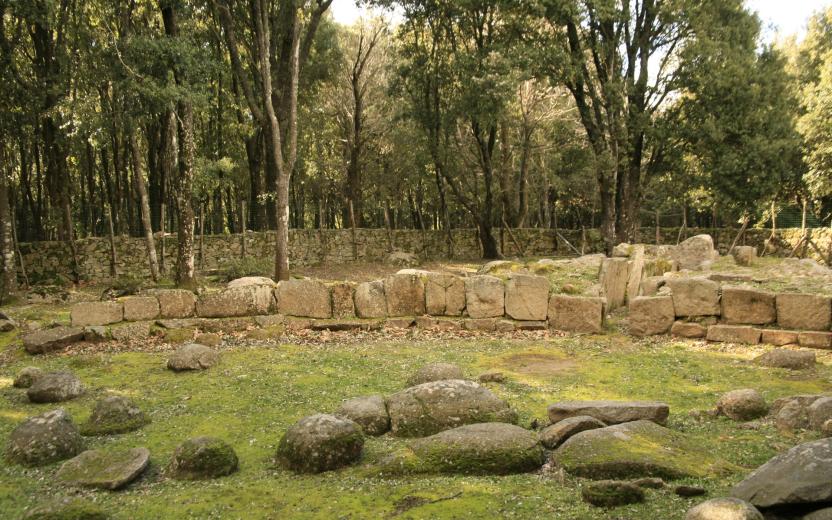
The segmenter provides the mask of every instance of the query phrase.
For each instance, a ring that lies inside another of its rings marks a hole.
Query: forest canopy
[[[0,237],[5,265],[13,264],[12,241],[66,240],[76,263],[74,240],[91,236],[130,235],[146,239],[148,268],[155,280],[160,276],[154,241],[159,232],[177,233],[176,281],[185,287],[194,283],[194,235],[238,233],[244,229],[276,232],[275,278],[290,276],[289,228],[410,228],[426,230],[476,229],[484,258],[499,257],[495,228],[599,228],[607,248],[632,239],[640,226],[765,224],[782,211],[797,208],[815,222],[829,225],[832,203],[832,8],[814,14],[805,38],[763,42],[760,19],[739,0],[373,0],[362,2],[380,14],[346,27],[333,21],[328,0],[0,0]],[[384,15],[392,7],[402,16]]]

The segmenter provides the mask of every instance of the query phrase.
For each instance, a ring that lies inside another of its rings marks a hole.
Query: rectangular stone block
[[[505,313],[513,319],[523,321],[543,321],[547,317],[549,294],[549,282],[547,278],[539,276],[516,274],[510,277],[505,285]]]
[[[832,318],[832,299],[827,296],[807,294],[787,293],[781,293],[776,296],[777,324],[786,329],[825,331],[829,329]]]
[[[775,299],[775,294],[744,287],[724,286],[722,290],[722,318],[726,323],[737,324],[763,325],[774,323],[777,317]]]
[[[810,348],[825,349],[827,350],[832,349],[832,333],[828,332],[808,331],[798,333],[798,341],[800,346]]]
[[[717,342],[748,344],[759,344],[761,335],[761,330],[750,326],[740,325],[735,325],[717,324],[709,327],[706,337],[708,341]]]
[[[375,281],[360,283],[356,288],[354,298],[355,308],[357,316],[361,318],[383,318],[387,317],[387,307],[384,289],[384,283],[379,280]]]
[[[332,300],[332,314],[334,318],[350,318],[355,317],[354,290],[354,285],[346,282],[332,284],[330,288]]]
[[[320,281],[308,279],[292,279],[280,281],[277,288],[277,298],[278,312],[287,316],[306,318],[313,318],[326,319],[332,317],[332,300],[329,288]]]
[[[798,333],[794,331],[790,331],[769,329],[763,329],[762,334],[761,343],[777,346],[782,346],[796,344],[798,343]]]
[[[466,330],[488,332],[492,332],[496,330],[498,320],[495,318],[480,318],[476,319],[464,319],[463,326]]]
[[[705,278],[697,277],[693,278],[669,278],[665,284],[671,289],[675,313],[677,317],[718,316],[720,313],[719,284]]]
[[[587,297],[555,294],[550,297],[548,313],[549,326],[557,330],[587,333],[600,333],[603,329],[605,313],[605,299],[597,297]]]
[[[625,258],[606,258],[602,261],[599,279],[603,293],[606,298],[606,304],[608,309],[613,310],[623,306],[625,302],[631,266],[629,260]]]
[[[122,299],[124,310],[124,321],[139,321],[154,320],[158,318],[160,314],[160,307],[158,299],[152,296],[130,296]]]
[[[629,302],[629,327],[630,333],[636,336],[647,336],[665,334],[670,330],[675,320],[675,316],[672,298],[667,296],[657,296],[653,297],[637,297]]]
[[[218,291],[204,293],[199,296],[196,306],[196,312],[200,317],[211,318],[218,318],[263,315],[268,313],[274,308],[274,292],[271,287],[264,285],[251,285],[225,289]]]
[[[500,317],[504,316],[505,306],[505,291],[503,281],[496,277],[485,275],[477,275],[465,279],[466,305],[469,317],[474,319]]]
[[[161,319],[175,319],[192,317],[195,313],[196,296],[193,292],[182,289],[165,289],[153,291],[151,294],[156,297],[159,302]]]
[[[73,327],[107,325],[120,322],[124,317],[123,305],[121,302],[105,301],[98,301],[96,302],[82,302],[74,304],[71,309],[70,314],[71,322]]]
[[[113,339],[117,341],[126,341],[149,338],[151,322],[143,321],[139,321],[115,326],[110,329],[110,334]]]
[[[384,289],[388,316],[393,317],[412,316],[416,316],[425,314],[425,283],[421,274],[403,274],[399,273],[388,277],[384,281]]]
[[[675,321],[671,328],[671,335],[691,339],[696,339],[705,338],[707,333],[707,328],[699,323],[693,322]]]
[[[434,316],[461,316],[465,308],[465,285],[462,278],[450,274],[442,273],[435,273],[431,272],[426,275],[425,280],[425,286],[426,310],[427,314]]]

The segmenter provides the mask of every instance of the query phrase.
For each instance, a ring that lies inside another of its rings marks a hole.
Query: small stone
[[[408,379],[407,386],[414,386],[429,382],[456,379],[464,379],[463,372],[459,366],[449,363],[435,363],[426,365],[418,370],[415,374]]]
[[[546,449],[555,449],[572,436],[583,431],[599,428],[604,428],[606,424],[593,417],[587,416],[577,416],[565,419],[544,428],[540,434],[541,442]]]
[[[26,367],[21,370],[13,381],[13,387],[18,388],[27,388],[31,387],[37,377],[43,374],[43,371],[39,368],[29,366],[31,367]]]
[[[751,266],[757,257],[757,251],[755,247],[749,246],[736,246],[731,251],[731,255],[738,266]]]
[[[288,429],[280,441],[277,451],[277,460],[280,465],[300,473],[318,473],[336,469],[357,462],[360,458],[363,450],[364,440],[360,426],[351,420],[325,414],[318,414],[303,418]]]
[[[768,407],[764,399],[756,390],[750,389],[741,389],[731,391],[721,396],[717,403],[717,411],[721,414],[735,421],[747,421],[759,418],[765,416],[768,412]]]
[[[384,328],[395,329],[407,329],[411,327],[415,324],[415,318],[388,318],[384,323]]]
[[[204,333],[202,334],[198,334],[195,339],[194,342],[198,344],[213,347],[219,346],[222,342],[222,338],[219,334],[215,333]]]
[[[643,502],[646,498],[643,489],[629,482],[605,480],[590,483],[584,486],[581,491],[582,497],[584,501],[594,506],[611,508],[631,504]]]
[[[66,401],[73,399],[81,395],[84,390],[83,386],[78,378],[70,372],[62,371],[57,371],[53,372],[46,372],[37,377],[27,391],[27,395],[30,401],[34,403],[50,403]]]
[[[180,347],[172,354],[167,363],[168,368],[175,371],[198,370],[203,370],[214,366],[219,360],[219,356],[216,351],[206,346],[192,343]]]
[[[825,437],[832,437],[832,419],[827,419],[823,424],[820,429],[820,433]]]
[[[12,462],[29,466],[37,466],[47,464],[72,457],[79,453],[83,450],[84,441],[68,413],[62,409],[56,409],[28,419],[13,430],[9,437],[5,456]]]
[[[81,426],[81,433],[86,436],[107,435],[125,433],[139,429],[150,422],[146,414],[128,398],[121,396],[110,396],[97,401],[89,420]]]
[[[383,397],[379,395],[355,398],[344,401],[335,413],[336,416],[347,418],[359,425],[364,433],[371,436],[377,436],[382,435],[390,430],[390,418]]]
[[[196,437],[188,440],[179,445],[175,450],[167,471],[173,478],[181,480],[194,480],[211,479],[232,474],[238,470],[239,464],[238,458],[233,448],[225,442],[219,439],[211,437]]]
[[[660,478],[654,477],[646,477],[638,479],[632,481],[633,484],[639,487],[647,489],[660,489],[664,488],[666,484],[664,480]]]
[[[782,349],[774,349],[761,355],[753,360],[759,365],[776,368],[782,368],[794,370],[803,370],[813,368],[817,362],[815,353],[811,351],[806,351]]]
[[[92,343],[98,343],[106,341],[111,338],[108,329],[104,326],[88,326],[84,328],[84,341]]]
[[[689,510],[685,515],[684,520],[764,520],[763,515],[752,505],[742,500],[735,498],[717,498],[702,503]]]
[[[674,488],[674,493],[679,496],[688,498],[702,496],[707,494],[707,490],[701,487],[684,485],[679,485]]]
[[[145,448],[135,448],[129,450],[109,452],[101,450],[88,450],[65,462],[57,472],[56,478],[74,486],[97,488],[112,490],[120,489],[134,480],[145,470],[149,463],[150,452]]]
[[[111,517],[96,504],[88,500],[77,498],[62,498],[37,506],[28,512],[23,518],[25,520],[107,520]]]
[[[9,332],[13,331],[16,327],[16,323],[12,320],[3,318],[5,319],[0,319],[0,332]]]
[[[501,383],[505,381],[505,377],[504,373],[500,371],[493,370],[480,374],[478,377],[479,382],[484,383]]]

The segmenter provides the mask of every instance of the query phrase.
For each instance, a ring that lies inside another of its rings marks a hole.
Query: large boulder
[[[786,329],[805,330],[815,330],[822,331],[829,330],[832,317],[832,299],[826,296],[807,294],[781,293],[776,296],[777,322],[779,326]]]
[[[379,395],[371,395],[373,396],[359,397],[344,401],[336,411],[335,415],[339,417],[343,417],[353,421],[360,426],[364,434],[372,436],[377,436],[382,435],[390,430],[390,418],[388,413],[386,404],[383,397]]]
[[[745,501],[734,498],[716,498],[699,504],[688,511],[683,520],[764,520],[763,516],[757,508]]]
[[[669,415],[669,407],[666,403],[647,401],[562,401],[548,406],[548,416],[552,425],[571,417],[587,416],[592,417],[606,424],[616,424],[644,420],[651,421],[662,425],[666,423]]]
[[[211,437],[196,437],[181,443],[175,450],[166,472],[174,478],[181,480],[196,480],[211,479],[232,474],[238,470],[239,460],[233,448],[223,440]]]
[[[200,296],[196,304],[196,312],[200,317],[211,318],[250,316],[267,314],[274,308],[274,293],[271,285],[243,285],[205,293]]]
[[[751,246],[735,246],[730,252],[737,266],[751,266],[757,257],[757,251],[755,247]]]
[[[190,343],[181,346],[170,356],[167,362],[167,367],[174,371],[203,370],[214,366],[219,360],[219,354],[212,348],[202,345],[194,343]]]
[[[129,398],[122,396],[108,396],[96,402],[90,417],[80,428],[83,435],[88,436],[108,435],[124,433],[139,429],[150,422],[148,416]]]
[[[832,437],[799,445],[773,458],[758,468],[733,488],[731,495],[748,502],[759,508],[826,502],[832,501],[832,466],[829,462],[832,458]]]
[[[414,386],[429,382],[456,379],[465,379],[462,370],[458,365],[447,363],[432,363],[422,367],[413,374],[407,381],[408,386]]]
[[[755,389],[738,389],[726,393],[721,396],[717,402],[716,407],[718,413],[727,417],[735,421],[750,421],[764,416],[768,413],[769,408],[764,399]]]
[[[477,275],[465,279],[466,301],[468,316],[475,319],[484,318],[500,317],[504,315],[505,307],[505,288],[502,280],[496,277],[485,275]]]
[[[425,283],[423,277],[419,274],[409,274],[399,273],[387,277],[384,281],[384,287],[387,309],[387,315],[391,317],[412,316],[419,316],[425,314]]]
[[[675,316],[672,297],[657,296],[653,297],[637,297],[629,302],[629,327],[630,333],[636,336],[647,336],[665,334],[670,330],[675,320]]]
[[[124,318],[125,321],[137,321],[156,320],[160,315],[160,307],[158,299],[152,296],[131,296],[122,299]]]
[[[605,299],[598,297],[571,296],[558,294],[553,294],[550,299],[548,310],[548,318],[550,326],[555,329],[569,332],[590,333],[599,333],[603,331],[605,311]]]
[[[516,413],[503,401],[486,388],[474,382],[461,380],[446,380],[426,383],[412,387],[392,395],[386,401],[391,420],[391,430],[394,435],[404,437],[422,437],[467,424],[486,422],[515,422],[517,418]]]
[[[712,237],[706,234],[702,234],[690,238],[684,241],[671,251],[673,259],[678,265],[679,269],[694,270],[706,270],[711,266],[718,255],[714,247],[714,243]]]
[[[23,338],[23,344],[26,351],[31,354],[41,354],[63,349],[70,344],[80,341],[84,339],[84,329],[80,327],[70,327],[60,326],[57,327],[42,329],[26,334]]]
[[[774,323],[777,317],[774,293],[752,289],[746,287],[724,286],[722,290],[722,318],[726,323],[760,325]]]
[[[591,416],[576,416],[559,421],[544,428],[540,433],[541,442],[546,449],[555,449],[572,436],[583,431],[606,427],[606,424]]]
[[[356,288],[354,296],[356,315],[360,318],[385,318],[387,315],[387,307],[383,281],[376,281],[360,283]]]
[[[696,277],[692,278],[669,278],[666,285],[671,290],[676,316],[682,317],[717,316],[721,313],[719,291],[721,285],[706,278]]]
[[[547,278],[540,276],[513,274],[507,281],[505,285],[505,312],[512,319],[523,321],[546,321],[549,297],[549,282]]]
[[[73,373],[66,371],[45,372],[37,377],[27,391],[27,396],[30,401],[34,403],[52,403],[65,401],[73,399],[79,396],[84,392],[84,388],[81,382]]]
[[[83,452],[79,455],[63,463],[56,475],[57,480],[76,486],[114,490],[122,488],[140,476],[147,467],[150,459],[150,452],[144,447],[118,451],[88,450]]]
[[[426,313],[432,316],[461,316],[465,307],[465,285],[462,278],[450,274],[440,273],[428,273],[425,278],[425,289]]]
[[[783,368],[795,370],[803,370],[813,368],[817,362],[816,356],[815,352],[806,350],[773,349],[755,358],[755,363],[764,366],[775,368]]]
[[[723,470],[725,466],[708,451],[694,443],[682,434],[666,428],[651,421],[640,420],[581,432],[567,439],[553,455],[553,460],[571,474],[592,479],[621,479],[647,477],[659,477],[667,479],[710,476]]]
[[[121,302],[105,301],[100,301],[96,302],[80,302],[73,305],[70,312],[71,325],[74,327],[95,326],[100,325],[107,325],[119,322],[124,319],[123,305]]]
[[[457,474],[509,474],[533,471],[541,467],[545,461],[543,449],[538,440],[537,434],[514,425],[503,423],[478,423],[447,430],[425,438],[411,441],[408,446],[411,453],[404,457],[404,469],[417,472]]]
[[[277,451],[277,462],[287,468],[300,473],[318,473],[336,469],[357,462],[362,454],[364,440],[360,426],[351,420],[326,414],[316,414],[302,419],[289,428],[281,439]]]
[[[9,436],[5,454],[7,459],[12,462],[29,466],[39,466],[66,459],[74,456],[83,450],[84,443],[83,439],[68,413],[62,409],[56,409],[28,419],[13,430]]]
[[[161,290],[156,290],[149,293],[156,297],[159,303],[161,319],[178,319],[187,318],[193,316],[195,312],[196,296],[193,292],[183,289],[165,289]]]

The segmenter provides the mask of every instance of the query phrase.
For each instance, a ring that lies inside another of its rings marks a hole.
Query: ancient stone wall
[[[350,229],[335,230],[290,230],[290,257],[293,265],[306,266],[324,263],[339,264],[354,261],[378,261],[386,256],[392,246],[397,249],[417,253],[423,260],[458,259],[479,259],[480,251],[475,230],[459,229],[452,232],[452,245],[448,243],[447,231],[394,230],[390,238],[384,229],[357,229],[354,242]],[[60,277],[70,278],[70,255],[67,245],[61,242],[36,242],[19,244],[31,283],[51,283]],[[568,256],[573,254],[571,248],[550,229],[517,229],[510,232],[497,229],[495,233],[506,256]],[[77,241],[81,277],[87,280],[98,281],[110,279],[110,246],[107,238],[88,238]],[[197,263],[204,270],[218,269],[225,262],[242,256],[242,239],[240,235],[204,236],[202,244],[205,259],[199,260],[200,238],[196,239]],[[148,276],[144,241],[140,238],[115,237],[116,269],[120,275]],[[561,234],[571,245],[585,253],[599,252],[603,247],[598,230],[560,230]],[[247,255],[265,259],[272,258],[274,243],[273,234],[264,232],[250,232],[245,235]],[[688,229],[685,236],[703,233],[712,234],[717,249],[725,255],[736,234],[736,229]],[[783,238],[777,253],[787,255],[800,239],[802,231],[797,229],[778,230],[778,236]],[[747,230],[740,244],[761,247],[770,234],[769,230]],[[812,230],[814,241],[825,255],[832,243],[832,231],[824,228]],[[165,261],[169,270],[175,265],[176,236],[166,236]],[[662,244],[676,244],[679,228],[661,228],[660,232]],[[655,243],[655,228],[642,228],[639,233],[639,242]],[[807,255],[819,258],[816,251],[809,246]],[[157,240],[157,250],[161,253],[161,240]]]

